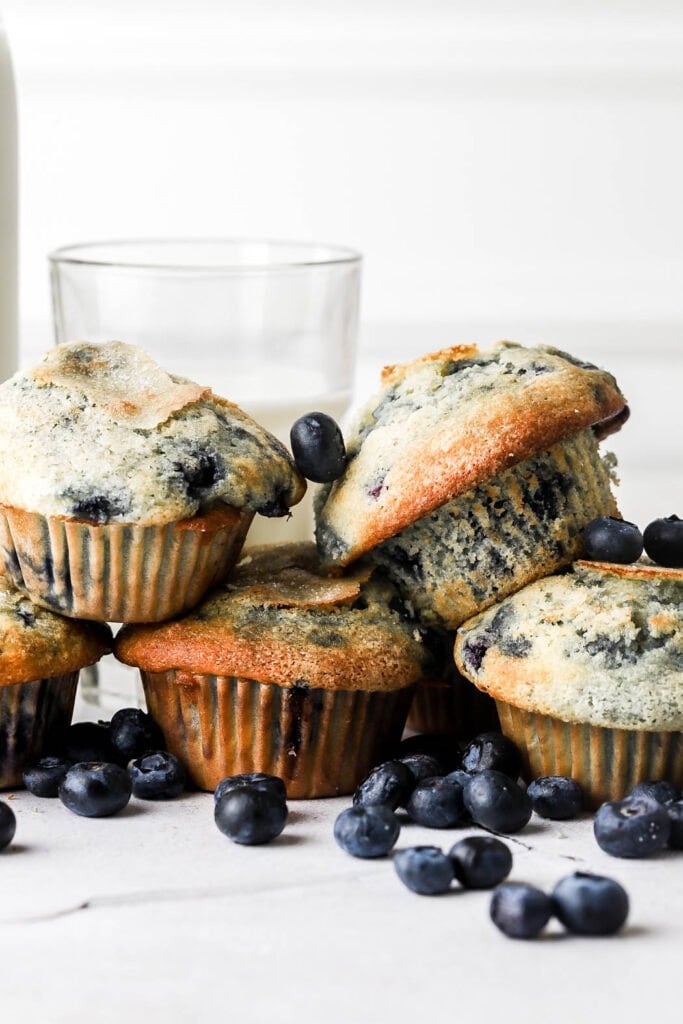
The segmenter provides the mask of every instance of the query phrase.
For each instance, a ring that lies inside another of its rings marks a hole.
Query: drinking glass
[[[288,446],[290,425],[301,415],[318,410],[340,419],[350,404],[355,365],[362,257],[357,251],[334,245],[254,239],[141,239],[76,244],[59,248],[49,255],[55,336],[56,342],[121,340],[145,348],[165,370],[211,387],[215,393],[235,402]],[[288,519],[277,520],[255,517],[246,544],[312,538],[313,518],[310,492]]]

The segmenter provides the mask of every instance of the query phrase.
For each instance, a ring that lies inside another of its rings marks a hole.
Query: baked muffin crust
[[[222,504],[271,516],[283,514],[304,495],[305,483],[284,446],[235,405],[200,386],[165,372],[144,351],[118,341],[100,345],[77,342],[53,347],[33,370],[17,374],[0,386],[0,503],[49,516],[61,516],[94,523],[160,524],[180,520]]]
[[[579,561],[569,573],[539,580],[464,624],[457,632],[454,657],[459,670],[482,690],[501,701],[527,711],[571,722],[628,730],[683,731],[683,570],[661,568],[644,562],[628,566]]]

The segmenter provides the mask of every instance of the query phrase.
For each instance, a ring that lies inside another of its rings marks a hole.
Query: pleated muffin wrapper
[[[213,790],[224,777],[245,772],[263,772],[283,778],[289,799],[350,795],[369,771],[387,757],[401,737],[413,691],[413,685],[389,691],[332,690],[318,687],[282,686],[246,678],[171,670],[157,673],[141,672],[148,710],[161,727],[169,750],[183,762],[192,781],[201,789]]]
[[[487,695],[482,693],[464,678],[458,676],[452,680],[436,679],[424,680],[416,685],[406,724],[408,728],[417,733],[436,734],[450,734],[460,739],[469,740],[481,732],[500,729],[495,702]]]
[[[165,524],[138,525],[131,523],[96,524],[55,516],[45,516],[4,505],[0,507],[0,554],[6,571],[17,587],[36,603],[71,618],[117,622],[159,622],[193,608],[210,588],[224,580],[238,559],[254,513],[225,506],[186,519]]]
[[[604,802],[623,799],[638,782],[665,778],[679,788],[683,787],[683,733],[675,732],[616,729],[581,723],[565,722],[548,715],[525,711],[503,702],[496,701],[502,732],[518,745],[523,761],[523,775],[529,779],[551,775],[568,776],[578,781],[584,790],[585,806],[594,810]]]
[[[76,671],[21,683],[8,684],[0,686],[0,789],[14,788],[23,784],[22,777],[25,768],[45,754],[53,753],[58,748],[64,732],[71,724],[79,673]]]

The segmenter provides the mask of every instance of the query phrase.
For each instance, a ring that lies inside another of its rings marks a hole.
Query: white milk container
[[[0,382],[13,374],[17,367],[18,335],[17,324],[17,122],[15,88],[9,49],[1,18],[0,19]]]

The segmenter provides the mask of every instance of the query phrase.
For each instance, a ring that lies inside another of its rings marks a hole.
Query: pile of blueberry
[[[644,551],[653,562],[664,567],[683,568],[683,521],[676,514],[668,517],[657,519],[650,523],[642,533],[636,524],[627,521],[606,516],[599,517],[591,521],[585,529],[582,536],[584,557],[589,560],[628,564],[637,561]]]
[[[122,810],[133,796],[147,800],[165,800],[175,798],[186,788],[186,774],[183,766],[176,757],[164,749],[163,734],[151,716],[136,708],[126,708],[116,712],[109,723],[84,722],[73,725],[68,729],[57,753],[44,757],[27,767],[23,775],[24,786],[34,795],[46,798],[59,798],[68,809],[81,816],[90,817],[110,816]]]
[[[490,918],[503,934],[512,938],[535,938],[554,915],[569,932],[580,935],[608,935],[616,933],[625,923],[629,909],[629,898],[622,886],[612,879],[587,873],[577,872],[560,880],[550,896],[540,889],[524,883],[506,883],[497,887],[493,894],[490,906]]]

